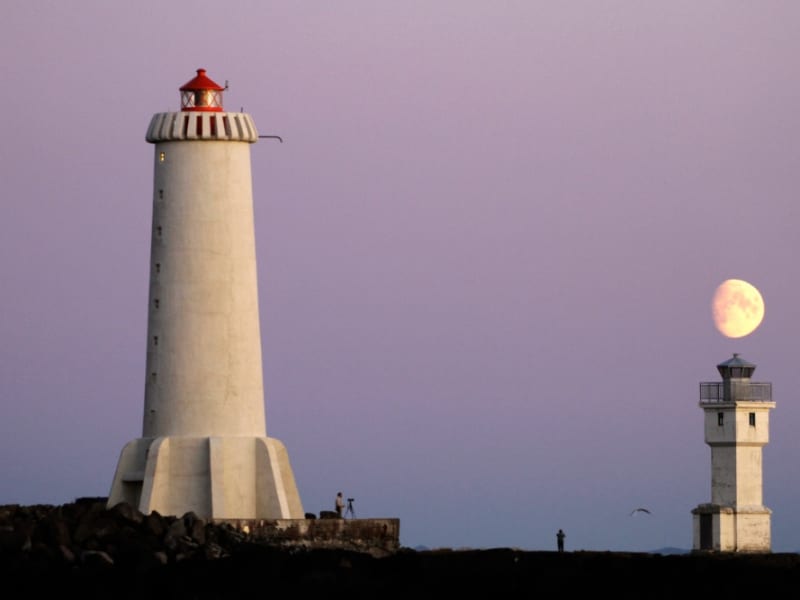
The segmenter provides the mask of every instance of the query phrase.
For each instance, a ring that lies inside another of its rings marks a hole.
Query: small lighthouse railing
[[[772,400],[772,384],[763,382],[724,382],[714,382],[700,383],[700,401],[709,403],[718,402],[746,401],[753,402],[767,402]]]

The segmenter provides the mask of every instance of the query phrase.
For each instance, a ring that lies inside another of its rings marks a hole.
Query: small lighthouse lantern
[[[181,111],[209,112],[223,112],[222,93],[226,88],[224,88],[206,76],[206,70],[201,68],[196,71],[198,75],[181,87],[180,86],[181,98]]]
[[[757,366],[744,360],[740,357],[738,353],[734,353],[732,358],[717,365],[717,369],[723,380],[738,379],[749,379]]]

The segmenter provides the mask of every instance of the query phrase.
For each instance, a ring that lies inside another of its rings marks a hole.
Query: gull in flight
[[[643,512],[648,514],[652,514],[651,513],[648,509],[639,507],[633,510],[630,514],[631,516],[635,514],[637,512]]]

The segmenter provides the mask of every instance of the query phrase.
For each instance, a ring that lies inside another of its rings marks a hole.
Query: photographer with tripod
[[[347,498],[347,506],[346,510],[342,491],[338,492],[335,499],[335,511],[338,518],[346,518],[349,514],[350,518],[355,518],[355,513],[353,505],[354,498]]]

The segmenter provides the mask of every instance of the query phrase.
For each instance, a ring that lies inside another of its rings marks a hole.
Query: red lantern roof
[[[196,70],[197,74],[195,77],[180,88],[180,91],[184,91],[211,90],[222,91],[225,89],[206,76],[206,69],[201,68]]]
[[[215,82],[206,76],[206,69],[197,69],[197,76],[179,88],[181,93],[181,111],[195,111],[206,112],[211,111],[220,112],[223,110],[222,105],[222,92],[226,89]]]

